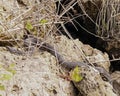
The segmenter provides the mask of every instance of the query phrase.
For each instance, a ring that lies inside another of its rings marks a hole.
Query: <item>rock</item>
[[[16,55],[9,53],[4,47],[4,50],[0,51],[0,60],[1,64],[6,65],[8,65],[12,63],[16,64],[16,69],[17,73],[15,75],[11,80],[3,84],[8,87],[6,87],[6,91],[3,92],[3,94],[7,94],[17,96],[17,95],[24,96],[22,95],[28,96],[28,94],[32,94],[45,96],[49,95],[54,96],[61,96],[61,94],[65,96],[75,96],[75,90],[73,86],[70,82],[65,79],[61,78],[61,74],[63,78],[65,75],[66,77],[66,72],[69,72],[64,68],[63,68],[59,65],[57,61],[57,56],[56,58],[49,53],[44,51],[39,51],[36,49],[32,54],[28,52],[29,54],[26,53],[26,56],[22,56]],[[107,56],[103,56],[107,53],[104,54],[98,50],[86,45],[82,44],[78,39],[74,40],[71,40],[64,36],[58,36],[54,37],[54,36],[49,37],[46,41],[50,44],[54,46],[63,57],[66,61],[82,62],[86,62],[87,64],[86,58],[90,63],[91,61],[89,58],[94,58],[92,61],[95,60],[95,62],[100,59],[101,61],[98,62],[102,65],[97,65],[100,66],[104,65],[108,66],[107,68],[105,67],[106,71],[108,67],[109,69],[109,60]],[[87,94],[84,96],[92,96],[98,94],[98,96],[102,96],[104,93],[107,96],[116,96],[114,92],[112,90],[112,86],[108,81],[104,81],[101,76],[98,70],[91,66],[87,67],[83,66],[85,67],[78,67],[80,68],[80,72],[84,77],[84,78],[81,82],[77,83],[74,82],[75,86],[77,87],[81,94]],[[95,57],[100,54],[100,58],[96,58]],[[85,54],[83,53],[88,53],[86,52],[88,51],[89,54]],[[102,62],[102,61],[106,60],[108,61]],[[102,95],[100,95],[100,91],[101,93]],[[88,49],[90,49],[89,50],[85,50]]]
[[[12,54],[5,50],[5,48],[2,48],[0,52],[0,63],[5,66],[9,65],[10,64],[16,64],[15,68],[16,72],[16,73],[11,80],[5,82],[0,80],[1,83],[6,87],[5,91],[2,91],[1,94],[2,96],[6,96],[4,95],[7,94],[7,96],[27,96],[31,95],[40,96],[61,96],[61,94],[65,96],[75,96],[75,91],[70,81],[67,81],[67,80],[60,77],[61,73],[60,72],[61,68],[60,67],[56,65],[56,61],[55,57],[54,57],[50,54],[46,52],[41,53],[37,53],[30,57],[28,56],[26,57]]]
[[[120,96],[120,71],[116,71],[111,74],[113,82],[113,86],[118,95],[119,96]]]
[[[79,74],[84,78],[79,82],[74,82],[75,85],[78,89],[82,95],[83,96],[117,96],[115,92],[114,94],[113,88],[111,84],[105,81],[103,81],[98,71],[91,67],[79,67]]]
[[[104,54],[100,51],[96,49],[94,49],[88,45],[85,45],[78,40],[70,40],[68,39],[64,36],[59,36],[55,38],[55,39],[57,43],[56,45],[54,45],[57,50],[62,54],[66,61],[72,61],[87,62],[86,59],[87,57],[88,62],[95,63],[95,66],[99,66],[104,68],[109,72],[110,63],[109,60],[107,53],[104,53]],[[75,85],[83,96],[104,96],[102,95],[111,96],[117,96],[116,93],[113,92],[113,87],[110,83],[105,81],[102,79],[100,74],[99,71],[92,67],[80,67],[80,74],[83,74],[83,80],[78,83],[74,82]],[[54,43],[55,44],[54,39],[50,40],[52,41],[48,40],[50,43],[50,44]]]
[[[89,63],[92,63],[96,65],[94,66],[99,66],[105,68],[109,73],[110,61],[109,63],[109,58],[107,54],[108,53],[103,53],[100,51],[96,49],[93,49],[91,46],[84,44],[77,39],[73,40],[70,40],[68,39],[64,36],[59,36],[61,37],[56,37],[56,38],[58,49],[65,59],[67,62],[67,60],[72,61],[87,62],[86,59],[87,59]],[[51,45],[53,41],[52,39],[51,43]],[[48,41],[50,41],[49,39]],[[64,45],[64,49],[63,47]]]

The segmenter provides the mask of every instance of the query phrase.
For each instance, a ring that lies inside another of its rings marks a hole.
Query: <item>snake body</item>
[[[57,57],[58,61],[58,62],[61,66],[66,68],[66,69],[70,70],[76,67],[77,65],[79,67],[84,66],[89,67],[90,65],[90,64],[82,62],[71,62],[64,60],[63,56],[60,54],[59,53],[53,46],[48,43],[42,41],[32,36],[30,36],[30,37],[25,39],[24,42],[24,46],[28,47],[31,46],[35,47],[35,46],[39,48],[39,50],[43,50],[48,52],[52,54],[53,56]],[[95,69],[99,71],[99,73],[103,75],[110,83],[112,82],[110,74],[103,68],[102,67],[94,66]],[[6,48],[12,53],[21,55],[25,55],[26,53],[20,51],[12,48],[13,47],[7,46]]]

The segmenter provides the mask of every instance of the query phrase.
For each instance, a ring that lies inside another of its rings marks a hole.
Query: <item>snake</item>
[[[33,36],[29,36],[28,38],[24,39],[24,46],[29,47],[30,46],[34,46],[35,48],[35,46],[39,48],[39,50],[43,50],[48,52],[57,58],[58,62],[61,66],[67,68],[65,69],[70,70],[76,67],[76,66],[81,67],[81,66],[88,67],[91,65],[88,63],[80,62],[74,61],[76,62],[71,61],[73,62],[67,61],[63,58],[63,57],[53,46],[48,43],[44,42],[41,40],[40,40],[37,38]],[[98,70],[101,75],[105,77],[105,80],[106,78],[108,82],[109,81],[112,85],[112,80],[110,74],[102,67],[94,66],[95,69]],[[14,49],[13,47],[7,46],[6,45],[7,50],[14,54],[23,55],[27,54],[26,53],[19,50]]]

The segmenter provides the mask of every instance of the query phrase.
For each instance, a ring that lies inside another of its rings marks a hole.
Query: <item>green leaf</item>
[[[27,21],[25,28],[28,30],[32,30],[33,28],[32,24],[30,23],[32,22]]]
[[[1,84],[0,85],[0,90],[5,90],[5,86]]]
[[[0,69],[3,68],[3,65],[0,64]]]
[[[78,66],[76,67],[75,67],[73,71],[70,72],[70,76],[73,81],[75,82],[79,82],[84,78],[79,74],[79,70],[80,71]]]
[[[10,69],[15,67],[15,64],[10,64],[9,67]]]
[[[10,80],[12,77],[12,75],[10,74],[2,74],[0,79],[3,80]]]
[[[8,69],[6,70],[14,75],[16,74],[16,70],[12,69]]]
[[[45,19],[41,19],[40,21],[40,25],[41,23],[42,25],[48,22],[49,21]]]

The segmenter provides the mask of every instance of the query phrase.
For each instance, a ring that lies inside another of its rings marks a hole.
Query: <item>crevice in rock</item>
[[[102,40],[102,39],[95,36],[96,34],[97,36],[96,31],[96,24],[95,24],[98,13],[100,8],[101,2],[100,0],[97,2],[96,0],[96,5],[92,2],[88,0],[88,1],[82,4],[84,8],[84,11],[88,14],[86,15],[83,11],[83,10],[80,6],[80,3],[76,3],[76,4],[74,3],[78,1],[77,0],[73,0],[74,2],[69,6],[72,6],[71,9],[66,12],[61,18],[61,20],[66,20],[65,24],[64,25],[66,29],[67,29],[70,34],[74,39],[78,38],[79,40],[85,44],[88,44],[94,48],[96,48],[102,51],[103,52],[107,52],[109,54],[110,58],[110,59],[114,59],[111,57],[111,53],[109,52],[105,49],[106,43],[106,41]],[[57,8],[57,11],[58,15],[61,15],[62,12],[66,10],[67,10],[67,9],[66,5],[67,7],[72,1],[70,0],[61,0],[61,2],[57,2],[56,4]],[[111,62],[110,72],[111,70],[112,72],[116,70],[119,70],[120,72],[120,68],[119,67],[120,61],[114,61],[116,62]],[[67,36],[69,39],[69,37],[66,33],[64,29],[58,25],[56,26],[59,26],[59,31],[63,34]],[[93,21],[90,20],[92,19]]]

